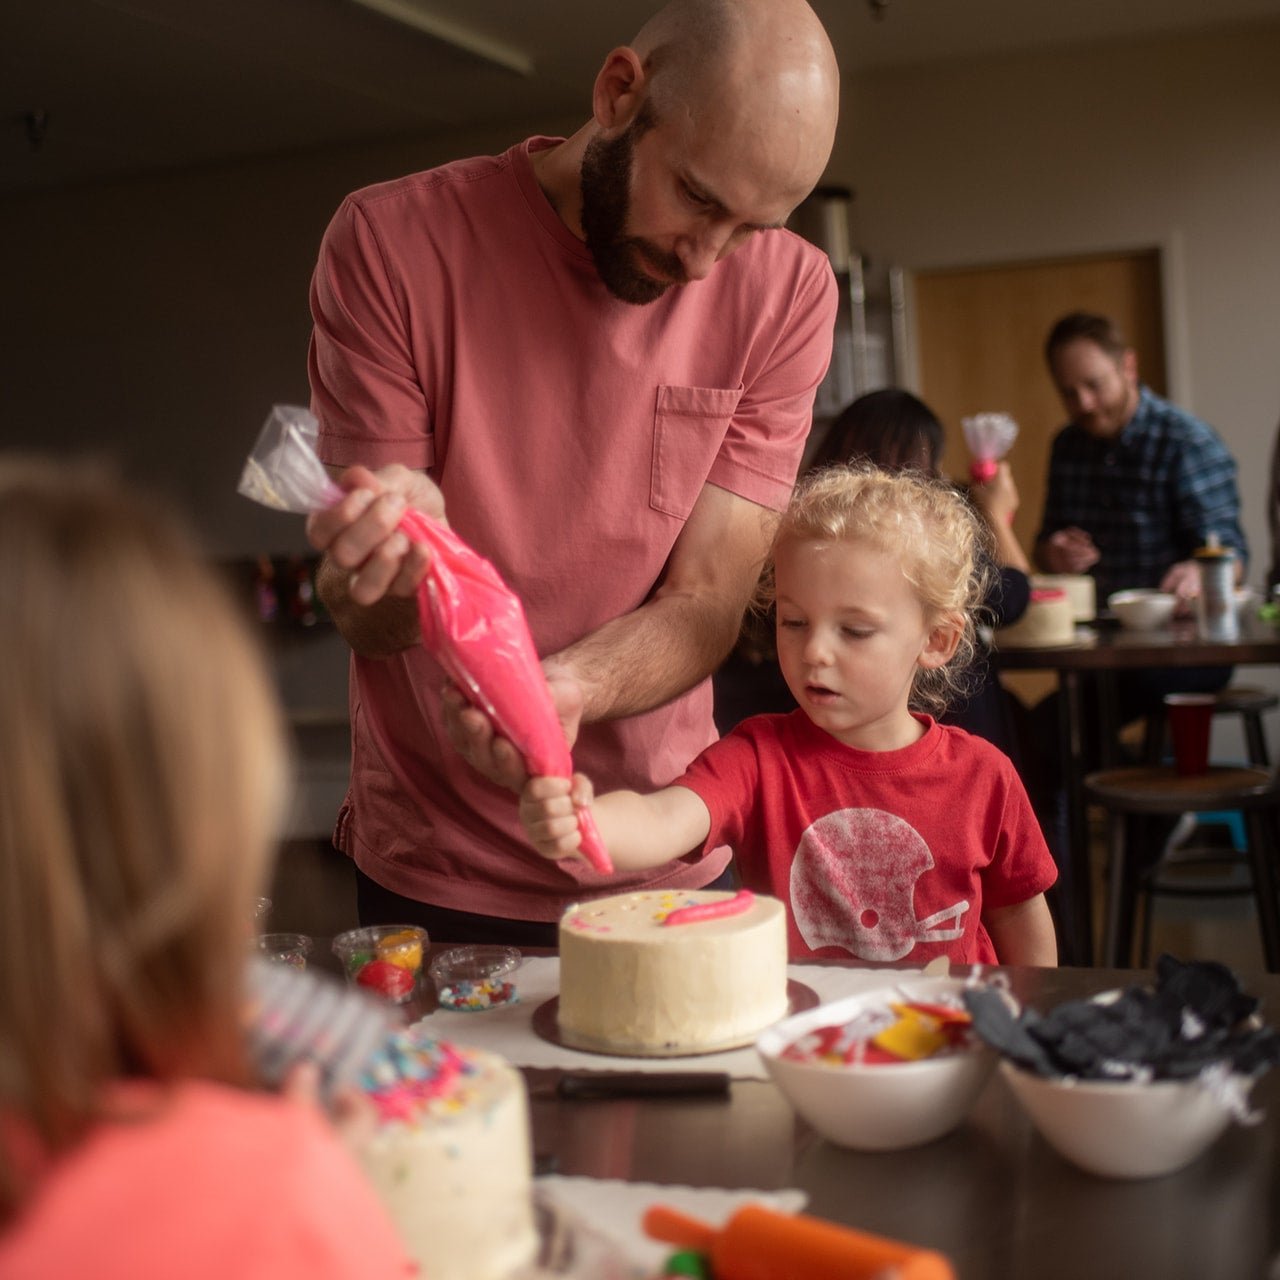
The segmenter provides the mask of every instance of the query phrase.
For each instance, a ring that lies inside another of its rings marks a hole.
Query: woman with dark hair
[[[943,426],[925,403],[910,392],[895,387],[869,392],[854,400],[833,420],[810,464],[811,469],[861,458],[889,470],[912,469],[936,476],[944,440]]]
[[[866,461],[889,471],[912,470],[937,478],[944,434],[940,421],[922,400],[901,388],[873,391],[853,401],[834,419],[808,467],[812,471],[828,465]],[[1030,565],[1010,526],[1019,501],[1008,463],[1001,463],[991,481],[969,485],[968,499],[983,518],[991,541],[989,553],[997,573],[988,576],[993,584],[983,604],[984,622],[993,627],[1007,626],[1023,615],[1030,597]],[[737,648],[714,678],[717,725],[722,733],[745,716],[756,712],[789,710],[794,704],[779,676],[768,627],[749,615]],[[969,697],[941,718],[989,740],[1020,764],[1015,721],[1017,702],[1000,686],[992,650],[981,645],[971,668]]]

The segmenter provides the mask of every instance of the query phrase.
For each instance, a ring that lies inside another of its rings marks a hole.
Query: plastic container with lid
[[[422,970],[424,949],[428,941],[427,931],[416,925],[391,924],[354,929],[340,934],[333,941],[333,951],[341,960],[348,980],[396,1003],[408,1001],[415,993]]]
[[[435,957],[428,968],[435,987],[440,1008],[473,1013],[515,1003],[519,997],[513,976],[524,958],[515,947],[474,945],[450,949]]]
[[[299,933],[266,933],[257,936],[257,945],[265,960],[300,970],[305,969],[313,946],[311,936]]]

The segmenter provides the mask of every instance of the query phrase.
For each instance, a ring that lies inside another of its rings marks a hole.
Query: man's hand
[[[1057,530],[1040,544],[1040,557],[1047,572],[1077,574],[1084,573],[1099,561],[1101,554],[1088,533],[1076,527]]]
[[[492,782],[516,793],[521,792],[529,778],[525,762],[513,744],[500,736],[486,714],[469,703],[457,686],[449,685],[443,691],[442,700],[446,729],[454,747],[470,765]],[[569,747],[576,741],[583,709],[583,697],[580,685],[563,667],[544,664],[555,709]]]
[[[316,549],[324,553],[336,571],[348,570],[347,595],[353,603],[367,608],[387,596],[413,597],[430,561],[428,551],[412,541],[396,526],[406,507],[413,507],[444,523],[444,499],[439,489],[425,474],[396,464],[374,472],[358,465],[340,473],[336,480],[348,493],[335,506],[308,516],[306,528],[308,539]]]
[[[1159,585],[1159,591],[1175,594],[1178,602],[1175,612],[1180,616],[1185,616],[1190,613],[1192,604],[1200,593],[1200,581],[1199,570],[1194,559],[1176,563],[1166,572]]]

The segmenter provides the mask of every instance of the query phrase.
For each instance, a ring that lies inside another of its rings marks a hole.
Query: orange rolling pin
[[[651,1238],[695,1250],[709,1257],[715,1280],[954,1280],[954,1270],[942,1254],[805,1216],[780,1213],[758,1205],[748,1205],[736,1211],[720,1230],[668,1207],[655,1204],[644,1213],[643,1229]]]

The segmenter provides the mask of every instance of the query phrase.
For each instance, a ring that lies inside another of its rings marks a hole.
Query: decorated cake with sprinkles
[[[532,1260],[538,1247],[531,1196],[532,1161],[526,1093],[522,1077],[499,1056],[433,1039],[421,1024],[394,1033],[367,1069],[361,1083],[379,1113],[379,1129],[361,1154],[365,1168],[401,1233],[406,1246],[428,1280],[503,1280]]]
[[[757,1033],[787,1013],[786,936],[784,907],[777,899],[744,892],[654,890],[621,894],[571,906],[559,921],[560,983],[558,1018],[560,1038],[574,1047],[635,1056],[658,1056],[700,1053],[752,1043]]]

